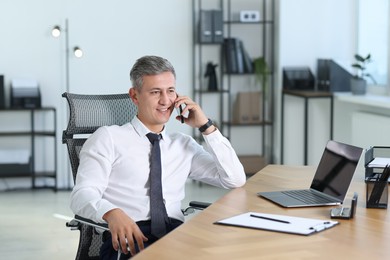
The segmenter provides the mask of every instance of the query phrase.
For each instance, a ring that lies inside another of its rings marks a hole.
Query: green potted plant
[[[270,107],[267,103],[269,102],[270,95],[268,88],[268,78],[270,74],[270,70],[267,62],[265,58],[263,57],[258,57],[253,60],[253,68],[255,76],[255,80],[257,84],[260,84],[262,95],[260,103],[261,105],[261,111],[260,119],[264,120],[269,117],[265,115],[269,113],[270,112],[266,109]]]
[[[355,54],[355,63],[352,64],[352,67],[356,69],[356,73],[351,79],[350,84],[352,94],[359,95],[364,95],[366,92],[367,83],[366,78],[370,78],[373,82],[375,84],[377,83],[376,82],[372,75],[366,72],[366,68],[367,64],[371,62],[371,55],[369,54],[365,57],[362,56],[358,54]]]
[[[260,83],[262,88],[263,93],[265,94],[267,89],[267,84],[269,72],[269,68],[267,63],[264,57],[258,57],[253,60],[254,69],[254,73],[256,77],[256,81]]]

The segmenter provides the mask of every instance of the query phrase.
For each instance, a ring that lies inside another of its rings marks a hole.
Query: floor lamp
[[[70,85],[69,81],[70,77],[69,60],[70,56],[69,39],[69,26],[68,19],[65,19],[65,26],[63,30],[62,30],[60,26],[57,25],[53,27],[52,32],[52,36],[56,38],[60,37],[62,33],[64,34],[65,42],[65,82],[66,90],[68,93],[70,88],[69,85]],[[82,49],[77,46],[76,45],[73,49],[73,53],[76,58],[80,58],[84,55]]]
[[[69,37],[69,26],[68,19],[65,19],[65,26],[62,31],[60,26],[58,25],[54,26],[51,33],[53,37],[58,38],[60,37],[62,33],[64,34],[65,42],[65,86],[66,92],[70,93],[70,64],[69,60],[70,58]],[[73,48],[73,54],[76,58],[80,58],[84,55],[82,49],[77,46],[76,46],[74,47]],[[70,189],[70,184],[72,176],[72,174],[69,174],[67,180],[67,188]],[[67,172],[70,172],[70,168],[68,163],[67,166]]]

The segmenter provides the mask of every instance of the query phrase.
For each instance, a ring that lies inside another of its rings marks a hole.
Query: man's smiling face
[[[164,125],[169,119],[172,112],[174,103],[177,97],[175,85],[175,76],[170,72],[166,72],[156,75],[148,75],[143,77],[143,84],[140,90],[134,89],[135,88],[130,89],[130,95],[133,101],[138,107],[138,117],[145,126],[152,131],[156,133],[162,131]]]

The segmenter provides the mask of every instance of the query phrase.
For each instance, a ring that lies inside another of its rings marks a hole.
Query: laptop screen
[[[362,148],[336,142],[331,140],[332,141],[328,141],[314,177],[310,188],[320,191],[332,196],[336,197],[341,200],[344,200],[358,163],[362,152]]]

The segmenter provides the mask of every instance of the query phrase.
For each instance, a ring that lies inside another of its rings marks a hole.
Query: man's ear
[[[136,88],[130,88],[129,91],[129,95],[134,104],[138,105],[138,95],[136,90],[134,89]]]

